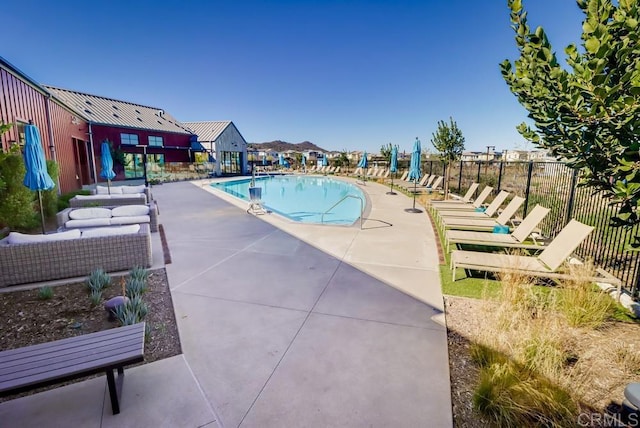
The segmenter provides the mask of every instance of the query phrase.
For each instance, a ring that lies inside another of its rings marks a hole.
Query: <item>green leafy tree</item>
[[[445,163],[446,169],[444,184],[444,189],[445,199],[449,198],[448,197],[450,169],[450,164],[460,159],[464,148],[465,139],[461,131],[458,127],[456,122],[450,116],[449,124],[442,120],[438,122],[438,127],[436,132],[432,136],[431,142],[434,147],[440,154],[441,160]]]
[[[527,23],[527,15],[520,0],[508,0],[515,37],[520,56],[513,64],[507,59],[501,65],[501,72],[510,89],[527,111],[534,127],[523,123],[517,128],[524,138],[558,157],[566,158],[571,166],[582,171],[581,184],[603,192],[613,203],[620,203],[620,210],[611,222],[617,226],[629,226],[640,222],[637,210],[640,202],[640,51],[638,25],[640,18],[640,5],[637,0],[602,0],[576,0],[585,17],[582,26],[581,49],[572,44],[565,48],[567,68],[560,65],[543,28],[539,27],[532,31]]]
[[[382,145],[380,151],[381,157],[387,161],[389,165],[390,164],[391,158],[392,144],[390,143],[386,145]]]
[[[349,166],[349,159],[348,154],[346,150],[343,150],[335,160],[335,165],[338,166],[348,168]]]

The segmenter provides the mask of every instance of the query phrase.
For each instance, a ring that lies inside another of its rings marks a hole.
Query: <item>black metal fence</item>
[[[640,294],[640,252],[629,250],[629,245],[640,232],[639,225],[629,228],[616,228],[610,226],[610,218],[616,214],[619,207],[611,204],[601,193],[594,193],[592,189],[578,186],[580,178],[576,170],[570,168],[561,162],[479,162],[458,162],[451,165],[449,188],[461,194],[474,182],[494,187],[494,191],[506,190],[516,195],[524,197],[525,201],[518,214],[523,217],[537,204],[547,207],[551,210],[540,226],[542,233],[552,238],[573,218],[596,228],[575,252],[581,257],[592,259],[596,265],[603,268],[621,280],[634,299]],[[425,173],[444,175],[445,167],[441,161],[426,161]]]

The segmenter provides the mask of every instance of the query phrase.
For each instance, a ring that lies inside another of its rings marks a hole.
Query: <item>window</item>
[[[148,144],[149,146],[162,147],[163,145],[163,137],[159,136],[149,136],[148,139]]]
[[[138,145],[138,135],[136,134],[129,134],[121,133],[121,144],[124,145]]]

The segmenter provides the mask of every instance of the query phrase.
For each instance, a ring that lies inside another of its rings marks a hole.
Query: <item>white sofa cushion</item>
[[[127,205],[123,206],[119,206],[111,209],[111,213],[112,217],[133,216],[147,215],[149,212],[149,207],[146,205]]]
[[[111,209],[106,208],[92,207],[82,208],[72,209],[69,213],[69,218],[73,220],[77,220],[99,218],[110,218],[112,215]]]
[[[102,217],[97,218],[84,219],[72,220],[68,220],[65,224],[65,228],[83,228],[88,227],[107,226],[111,225],[110,218]]]
[[[83,230],[82,233],[82,238],[98,237],[103,236],[109,236],[131,234],[138,233],[140,229],[140,224],[135,224],[133,225],[113,227],[105,227]]]
[[[150,216],[146,215],[142,215],[140,216],[135,216],[117,217],[113,217],[109,220],[111,225],[129,224],[140,223],[150,223]]]
[[[139,185],[137,186],[121,186],[122,192],[124,194],[144,193],[145,189],[145,185]]]
[[[132,199],[139,198],[142,200],[146,201],[146,197],[144,194],[140,193],[135,193],[133,194],[132,194],[111,195],[112,198],[127,199]]]
[[[11,232],[7,238],[7,242],[10,244],[21,244],[39,242],[45,242],[63,240],[75,239],[80,238],[81,235],[79,229],[62,232],[42,235],[43,234],[36,235],[32,235],[15,232]]]
[[[100,195],[117,194],[122,194],[123,192],[122,190],[122,186],[111,186],[109,192],[109,187],[107,186],[102,186],[98,185],[97,187],[96,185],[96,194]]]

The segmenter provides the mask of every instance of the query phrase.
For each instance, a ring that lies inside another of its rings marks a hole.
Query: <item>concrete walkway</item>
[[[361,230],[357,227],[312,226],[293,223],[274,215],[256,217],[245,214],[246,204],[213,190],[204,183],[183,182],[153,187],[173,260],[167,268],[184,355],[127,370],[121,415],[111,416],[103,377],[0,404],[0,426],[7,426],[176,427],[218,426],[223,427],[443,427],[452,425],[447,346],[435,238],[426,215],[403,212],[412,202],[404,195],[388,196],[386,187],[370,183],[363,187],[373,205]]]

